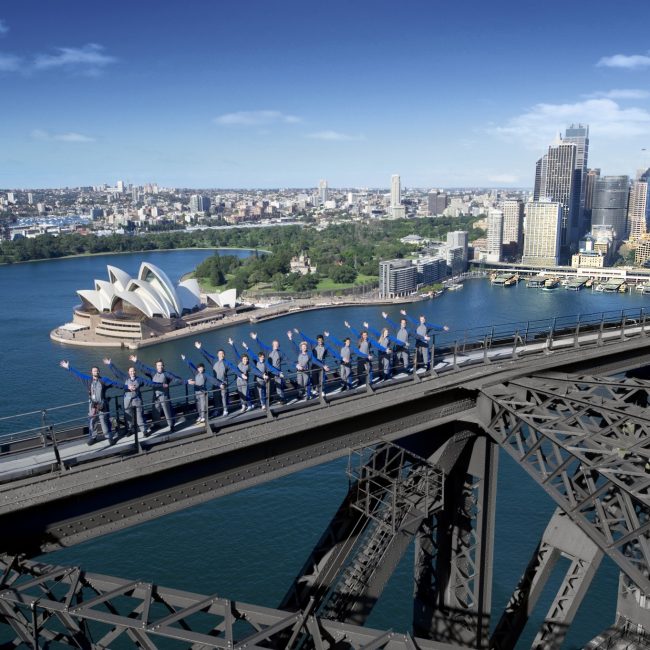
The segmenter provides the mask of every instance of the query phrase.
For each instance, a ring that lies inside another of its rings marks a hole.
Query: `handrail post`
[[[62,467],[62,462],[53,425],[48,425],[46,420],[47,416],[47,412],[46,409],[42,409],[41,414],[41,418],[43,430],[42,437],[44,445],[46,447],[47,439],[51,439],[57,467],[60,471]]]
[[[215,391],[206,390],[204,406],[204,412],[202,415],[204,419],[205,428],[207,433],[212,434],[212,430],[209,419],[210,407],[210,400],[211,394]]]
[[[320,389],[319,400],[321,404],[326,404],[325,395],[325,388],[326,374],[324,368],[319,368],[320,380]]]
[[[524,336],[524,344],[527,345],[528,341],[528,337],[530,321],[527,321],[526,326],[526,328]]]
[[[642,313],[641,320],[641,336],[645,338],[647,336],[646,331],[646,315],[645,308],[642,308],[641,313]]]
[[[432,342],[430,354],[430,365],[429,374],[432,378],[437,376],[435,369],[435,339],[436,338],[432,337]]]
[[[271,378],[269,375],[265,380],[265,397],[264,404],[266,408],[266,419],[273,419],[273,414],[271,413],[270,402]]]
[[[556,322],[557,318],[555,317],[551,326],[549,330],[548,341],[548,342],[547,348],[550,353],[553,349],[553,339]]]
[[[621,330],[620,333],[620,339],[621,341],[625,341],[625,324],[627,319],[626,319],[624,310],[621,310],[621,322],[620,326]]]
[[[459,370],[459,367],[457,363],[458,346],[458,342],[456,339],[454,342],[453,362],[453,366],[455,370]]]
[[[519,337],[519,333],[517,329],[514,334],[513,348],[512,355],[512,359],[516,360],[517,359],[518,359],[517,349],[517,345]]]
[[[487,334],[484,338],[483,347],[484,351],[483,356],[483,363],[486,365],[491,363],[491,361],[488,354],[488,337]]]
[[[580,346],[579,338],[580,334],[580,315],[579,313],[578,318],[576,325],[574,340],[574,348],[579,348]]]
[[[604,321],[604,313],[601,313],[601,321],[598,334],[597,345],[599,347],[603,345]]]

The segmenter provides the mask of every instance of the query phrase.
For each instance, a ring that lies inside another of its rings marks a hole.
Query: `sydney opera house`
[[[74,310],[73,321],[60,327],[52,333],[52,338],[66,342],[79,342],[86,341],[101,345],[102,341],[131,341],[152,339],[191,326],[218,320],[235,309],[236,293],[235,289],[216,294],[201,295],[198,283],[195,279],[184,280],[175,286],[163,270],[152,264],[143,261],[135,278],[115,266],[107,265],[108,280],[95,279],[93,289],[77,290],[81,303]]]

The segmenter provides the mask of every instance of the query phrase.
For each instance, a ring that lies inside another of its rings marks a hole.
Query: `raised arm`
[[[316,346],[317,345],[317,341],[306,334],[302,331],[297,328],[294,328],[294,332],[300,336],[301,338],[312,346]]]
[[[407,314],[406,310],[402,309],[401,308],[400,313],[407,321],[407,322],[416,327],[419,325],[419,322],[414,319]]]
[[[130,355],[129,359],[139,371],[148,376],[151,376],[156,373],[155,369],[145,364],[135,355]]]
[[[108,366],[113,374],[118,380],[123,381],[127,379],[128,375],[114,364],[110,358],[104,358],[103,360],[104,364]]]
[[[297,353],[300,353],[300,349],[299,345],[295,342],[293,338],[293,334],[291,330],[290,330],[288,331],[287,332],[287,336],[289,340],[295,349]]]
[[[336,360],[340,361],[341,357],[340,352],[331,346],[326,342],[325,341],[325,346],[327,350],[331,353]],[[324,332],[324,336],[325,338],[329,337],[329,333],[328,332]]]
[[[259,337],[256,332],[251,332],[250,335],[251,338],[256,341],[259,348],[262,351],[268,352],[272,350],[272,347],[271,347],[263,342]]]
[[[340,340],[333,335],[331,335],[328,331],[324,331],[324,336],[329,339],[336,345],[340,347],[344,347],[344,342]]]
[[[361,334],[360,330],[356,329],[355,327],[351,326],[349,322],[346,320],[345,322],[344,320],[344,325],[351,331],[356,338],[361,338]]]
[[[368,332],[372,334],[378,339],[381,335],[381,331],[377,329],[371,326],[370,326],[368,322],[363,322],[363,325]]]
[[[203,347],[200,341],[196,341],[194,345],[200,352],[206,360],[210,362],[211,366],[216,360],[216,356],[210,353],[206,350]]]
[[[382,312],[382,316],[390,326],[399,331],[400,327],[400,326],[388,316],[387,312]]]
[[[228,342],[231,346],[232,347],[237,358],[241,361],[242,357],[234,342],[232,338],[228,338]]]
[[[183,354],[180,354],[181,358],[186,364],[194,373],[195,373],[199,372],[195,364]]]
[[[243,379],[246,379],[245,375],[241,373],[238,367],[233,363],[227,359],[224,359],[224,362],[228,368],[230,368],[236,375],[237,376]]]
[[[58,365],[68,371],[85,386],[85,388],[89,389],[92,378],[91,376],[84,373],[71,366],[67,360],[62,360]]]
[[[449,331],[449,326],[447,325],[441,325],[427,322],[425,323],[428,329],[438,331]]]

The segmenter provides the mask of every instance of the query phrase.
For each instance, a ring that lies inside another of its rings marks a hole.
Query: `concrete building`
[[[504,200],[498,205],[503,214],[503,222],[502,255],[510,257],[514,257],[520,255],[522,250],[523,244],[524,203],[520,200]]]
[[[633,182],[630,192],[627,218],[629,234],[628,239],[632,242],[639,241],[643,236],[647,234],[647,226],[650,215],[650,203],[648,199],[648,184],[647,180],[637,180]]]
[[[328,184],[327,180],[322,179],[319,181],[318,192],[318,200],[320,205],[324,205],[328,201],[329,197]]]
[[[527,264],[539,266],[555,266],[559,265],[561,225],[563,210],[562,204],[558,202],[542,201],[532,201],[526,205],[526,218],[524,240],[523,264]]]
[[[468,231],[452,231],[447,234],[447,262],[453,275],[467,271],[468,253]],[[452,254],[448,253],[453,249],[457,251]],[[460,255],[458,252],[460,249]]]
[[[503,232],[504,228],[504,216],[502,211],[494,208],[490,208],[487,217],[487,241],[486,262],[500,262],[502,258]]]
[[[410,260],[398,259],[380,261],[379,270],[380,281],[379,288],[381,298],[392,298],[406,296],[417,290],[418,278],[417,268]]]
[[[629,176],[619,175],[621,176],[603,176],[596,179],[594,187],[591,222],[593,231],[594,226],[610,226],[613,231],[615,242],[621,242],[627,236],[627,216],[629,185]]]
[[[193,213],[205,212],[209,211],[210,207],[210,199],[202,195],[196,194],[190,196],[190,211]]]
[[[447,267],[446,260],[441,257],[424,257],[418,259],[416,263],[418,285],[422,285],[426,286],[439,282],[447,276]]]
[[[575,201],[573,209],[576,214],[576,225],[578,229],[578,237],[583,235],[589,228],[589,224],[586,220],[585,213],[586,189],[586,178],[588,170],[589,136],[589,126],[581,124],[571,124],[565,131],[565,135],[563,141],[566,143],[572,143],[576,145],[575,178],[575,188],[574,199]]]
[[[427,214],[432,217],[442,215],[448,206],[448,196],[445,192],[433,191],[427,195]]]

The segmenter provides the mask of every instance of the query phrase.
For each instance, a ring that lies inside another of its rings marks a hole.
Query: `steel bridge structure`
[[[68,459],[45,440],[54,460],[27,471],[2,473],[2,464],[24,453],[24,441],[5,445],[0,465],[0,647],[157,648],[441,648],[515,648],[553,572],[569,563],[532,647],[559,648],[605,554],[620,568],[618,603],[609,626],[589,647],[650,647],[650,493],[650,383],[644,371],[650,364],[650,322],[641,314],[596,322],[579,320],[532,334],[519,328],[439,351],[444,361],[431,370],[285,409],[220,423],[126,446],[118,453],[95,452]],[[147,582],[87,573],[82,567],[58,567],[32,558],[346,455],[348,459],[348,492],[276,609],[170,589]],[[495,613],[492,606],[494,534],[499,448],[512,457],[553,500],[557,506],[504,611]],[[404,635],[363,625],[409,545],[414,545],[412,630]],[[49,433],[62,440],[63,429]]]

